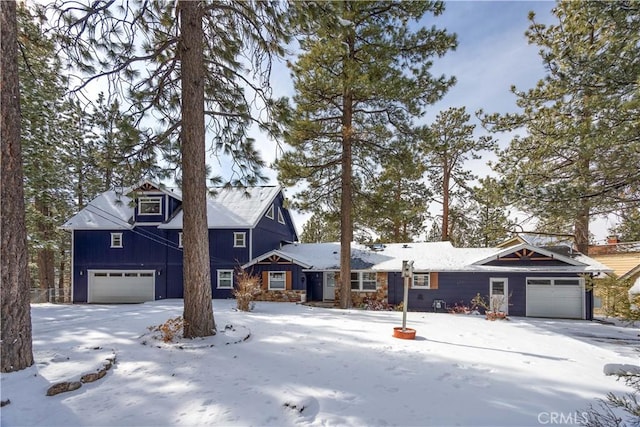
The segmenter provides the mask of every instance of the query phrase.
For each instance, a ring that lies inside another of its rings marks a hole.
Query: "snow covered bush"
[[[236,299],[237,307],[238,310],[247,312],[252,311],[255,305],[254,301],[256,297],[262,293],[262,281],[260,277],[249,272],[239,267],[236,271],[236,282],[237,284],[233,291],[233,294]]]
[[[611,393],[608,394],[606,400],[600,399],[596,406],[590,405],[585,415],[582,425],[589,427],[640,427],[640,369],[638,366],[626,365],[607,365],[605,368],[605,375],[615,375],[618,380],[622,380],[634,390],[621,396]]]

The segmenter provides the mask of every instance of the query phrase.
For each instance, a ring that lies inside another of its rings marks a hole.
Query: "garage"
[[[89,270],[88,275],[89,279],[88,284],[88,303],[138,303],[155,300],[155,272],[152,270],[148,271],[142,270],[127,271],[125,270],[111,270],[105,271]]]
[[[532,317],[568,318],[575,319],[584,319],[584,288],[582,279],[576,278],[527,278],[526,315]]]

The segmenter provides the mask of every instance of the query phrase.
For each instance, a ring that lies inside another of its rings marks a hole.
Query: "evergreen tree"
[[[510,218],[510,213],[499,189],[499,185],[496,179],[488,177],[479,180],[480,185],[473,188],[472,193],[472,199],[474,202],[474,207],[469,214],[472,218],[476,218],[476,231],[473,238],[469,241],[468,246],[477,247],[493,247],[510,237],[516,226],[516,221]]]
[[[206,136],[211,135],[214,151],[230,156],[236,167],[230,180],[232,184],[254,184],[262,178],[260,169],[264,164],[247,134],[250,125],[256,123],[263,129],[275,132],[270,114],[262,115],[254,109],[255,105],[263,104],[267,113],[273,112],[277,104],[270,97],[269,76],[272,55],[283,54],[280,41],[285,37],[281,3],[253,1],[179,1],[169,4],[159,1],[133,1],[119,5],[107,0],[100,0],[86,4],[61,1],[55,6],[62,40],[69,59],[89,77],[82,80],[80,89],[104,77],[113,91],[127,96],[131,111],[136,113],[135,124],[144,131],[145,117],[151,113],[161,129],[144,145],[172,154],[179,146],[183,196],[184,276],[184,337],[208,336],[215,333],[211,296],[209,241],[201,237],[208,235],[206,216],[206,168],[205,164]]]
[[[469,124],[470,116],[466,111],[465,107],[451,108],[438,114],[433,124],[427,128],[422,128],[423,138],[423,143],[422,147],[426,154],[428,164],[427,173],[433,192],[436,197],[435,201],[442,205],[441,223],[440,227],[442,241],[450,240],[453,227],[451,223],[452,216],[451,207],[455,198],[462,199],[467,199],[470,193],[470,182],[478,178],[471,171],[464,169],[464,163],[470,159],[480,159],[480,151],[493,150],[497,147],[491,137],[483,136],[475,139],[474,135],[475,125]],[[462,216],[457,220],[462,222]],[[463,211],[458,212],[462,215]]]
[[[502,175],[511,203],[548,223],[562,217],[561,225],[570,221],[578,250],[584,253],[588,251],[590,221],[592,217],[616,211],[621,204],[627,208],[640,204],[640,89],[640,61],[640,3],[627,1],[605,2],[580,2],[560,1],[553,11],[559,20],[557,24],[547,26],[535,22],[535,16],[530,14],[531,25],[527,33],[530,42],[541,47],[540,54],[548,74],[532,89],[523,92],[512,88],[522,113],[484,116],[486,126],[501,131],[526,130],[526,136],[516,136],[508,148],[501,153],[496,169]]]
[[[385,1],[380,2],[330,1],[291,3],[298,17],[298,27],[302,35],[299,41],[301,53],[296,63],[291,65],[295,94],[295,108],[286,141],[292,148],[276,163],[281,181],[289,186],[303,180],[306,184],[305,190],[295,196],[303,208],[316,209],[325,204],[341,214],[340,307],[350,307],[350,248],[353,237],[354,211],[362,184],[375,175],[379,156],[385,151],[393,130],[407,133],[412,117],[421,115],[423,107],[440,99],[454,80],[430,75],[433,56],[441,56],[456,45],[455,37],[434,27],[416,29],[413,23],[428,13],[439,15],[445,10],[442,2],[417,2]],[[332,206],[336,193],[340,198],[340,206]]]
[[[18,57],[18,33],[15,1],[1,1],[0,6],[0,89],[0,182],[0,254],[2,261],[0,265],[0,295],[1,299],[0,342],[0,372],[19,371],[32,365],[34,361],[32,349],[32,331],[30,311],[30,294],[27,253],[27,236],[25,222],[25,217],[20,129],[21,124]]]
[[[429,203],[431,194],[424,183],[423,176],[426,169],[420,150],[415,149],[416,145],[412,143],[410,139],[397,139],[392,142],[390,154],[380,160],[380,174],[372,179],[365,191],[366,196],[360,209],[361,213],[356,217],[356,221],[360,220],[377,235],[380,242],[412,242],[425,231],[425,222],[428,217],[427,207]]]
[[[93,178],[99,191],[104,191],[118,187],[125,187],[136,183],[145,177],[150,179],[161,178],[165,175],[158,165],[156,151],[144,146],[145,135],[137,128],[133,116],[122,111],[118,100],[108,101],[103,93],[100,93],[88,118],[90,130],[85,146],[89,148],[86,164],[91,167]]]
[[[610,233],[619,237],[622,242],[640,242],[640,208],[636,208],[634,209],[628,209],[622,212],[620,217],[621,221],[618,225],[609,230]]]
[[[314,243],[335,242],[340,240],[340,220],[334,216],[321,212],[316,212],[309,218],[303,227],[303,230],[300,237],[301,242],[306,243]]]
[[[32,271],[40,289],[40,293],[48,302],[49,290],[56,287],[56,265],[66,264],[68,235],[57,227],[71,214],[74,206],[69,187],[70,178],[67,172],[64,153],[67,138],[67,131],[72,125],[69,120],[70,112],[66,101],[66,82],[62,75],[60,61],[56,58],[54,42],[43,35],[42,29],[24,5],[18,11],[21,52],[19,63],[22,120],[21,127],[24,163],[26,214],[29,248],[35,267]],[[57,272],[64,284],[64,269]]]

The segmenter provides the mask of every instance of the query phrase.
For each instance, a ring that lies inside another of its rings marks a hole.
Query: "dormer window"
[[[280,208],[278,206],[278,222],[282,224],[286,224],[285,223],[284,217]]]
[[[162,197],[139,197],[138,200],[138,215],[162,215]]]
[[[274,219],[274,205],[272,204],[269,208],[266,214],[266,217],[270,219]]]

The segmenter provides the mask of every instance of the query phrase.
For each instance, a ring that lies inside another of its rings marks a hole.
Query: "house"
[[[179,190],[166,188],[146,180],[137,186],[119,191],[108,191],[100,195],[60,227],[72,233],[72,302],[79,303],[140,302],[159,299],[183,297],[182,226],[182,198]],[[297,234],[280,187],[263,186],[246,188],[219,188],[207,198],[208,236],[211,262],[212,292],[214,298],[230,298],[232,292],[234,269],[262,254],[280,247],[283,243],[297,241]]]
[[[613,270],[613,275],[622,279],[630,279],[634,281],[640,277],[640,242],[621,242],[617,236],[608,236],[606,245],[594,245],[589,247],[589,253],[592,258],[609,267]]]
[[[357,306],[367,299],[374,299],[396,305],[403,301],[402,260],[414,261],[414,273],[410,283],[408,309],[419,311],[438,311],[459,302],[467,303],[478,294],[492,302],[494,296],[503,296],[504,305],[498,308],[512,315],[521,316],[593,319],[593,295],[586,281],[588,277],[610,269],[590,258],[576,252],[564,254],[522,243],[504,248],[454,248],[449,241],[399,244],[352,245],[350,282],[353,303]],[[334,301],[337,297],[336,285],[339,275],[340,243],[299,244],[292,243],[259,256],[243,266],[262,277],[265,291],[270,292],[272,280],[286,274],[291,276],[290,291],[306,292],[307,300]]]
[[[598,273],[612,271],[600,263],[564,246],[549,248],[536,246],[524,241],[515,241],[497,248],[455,248],[448,242],[360,245],[352,244],[350,284],[354,305],[359,306],[367,299],[395,305],[403,301],[404,282],[401,273],[403,260],[414,261],[414,274],[410,280],[408,310],[438,311],[459,302],[467,303],[478,294],[493,302],[495,296],[502,296],[501,310],[516,316],[525,316],[591,319],[593,315],[593,296],[586,279]],[[159,299],[183,297],[182,231],[182,199],[179,191],[143,181],[140,185],[121,191],[107,191],[96,198],[63,225],[72,235],[72,301],[82,303],[139,302]],[[339,279],[340,243],[300,244],[281,189],[277,187],[255,187],[243,189],[224,188],[209,196],[207,203],[208,235],[210,250],[213,298],[230,298],[235,284],[235,269],[240,266],[260,277],[263,289],[259,299],[273,301],[335,301]]]
[[[594,245],[589,247],[589,253],[592,258],[605,265],[611,269],[611,276],[627,281],[632,284],[629,290],[629,296],[640,295],[640,242],[621,242],[617,236],[608,236],[606,245]],[[606,296],[606,291],[600,288],[596,282],[596,305],[606,306],[612,303]]]

